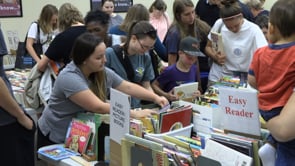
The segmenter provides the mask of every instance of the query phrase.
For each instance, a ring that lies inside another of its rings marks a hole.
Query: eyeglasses
[[[136,38],[138,42],[143,50],[150,50],[154,49],[154,46],[146,46],[142,44],[138,38]]]

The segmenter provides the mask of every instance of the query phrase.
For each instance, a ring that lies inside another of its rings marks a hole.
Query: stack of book
[[[91,161],[96,160],[98,148],[97,138],[98,129],[101,123],[101,119],[99,114],[91,113],[79,113],[76,118],[74,118],[68,128],[65,141],[65,147],[70,149],[83,155],[83,156],[86,160]]]
[[[130,134],[142,137],[144,133],[149,133],[158,134],[165,133],[184,128],[191,125],[192,113],[192,107],[188,105],[189,106],[181,106],[174,108],[170,108],[170,105],[168,105],[157,112],[159,113],[150,117],[142,118],[139,120],[135,119],[131,119],[130,122]]]
[[[28,107],[28,106],[25,101],[24,94],[24,90],[25,82],[27,81],[27,77],[28,77],[30,71],[28,70],[8,70],[5,72],[10,82],[11,82],[14,95],[18,103],[24,105],[22,106]]]

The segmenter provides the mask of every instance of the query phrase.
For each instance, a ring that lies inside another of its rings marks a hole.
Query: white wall
[[[1,21],[1,27],[4,34],[7,45],[8,47],[8,42],[7,31],[15,31],[17,32],[20,39],[20,40],[24,40],[26,33],[31,22],[37,20],[43,6],[49,3],[55,5],[56,5],[58,9],[62,4],[66,2],[70,2],[76,6],[81,11],[84,16],[90,9],[90,0],[73,0],[69,1],[61,0],[22,0],[23,17],[7,18],[1,18],[0,23]],[[171,19],[173,19],[172,8],[173,4],[173,0],[165,0],[168,6],[167,11]],[[149,7],[153,1],[151,0],[133,0],[133,4],[139,3],[144,4],[148,9]],[[266,0],[265,7],[265,9],[270,9],[275,0]],[[125,13],[119,13],[123,16],[125,16]],[[193,0],[196,4],[197,0]]]

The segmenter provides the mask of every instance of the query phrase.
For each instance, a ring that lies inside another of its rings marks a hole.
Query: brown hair
[[[295,20],[295,1],[293,0],[280,0],[275,2],[270,11],[269,20],[269,21],[273,26],[277,27],[283,37],[287,37],[295,33]]]
[[[38,20],[38,24],[42,31],[46,34],[51,32],[56,29],[57,29],[57,23],[52,26],[51,24],[51,20],[53,15],[57,15],[58,17],[58,10],[56,6],[49,4],[48,4],[43,7]]]
[[[124,20],[123,21],[121,25],[120,24],[119,29],[127,33],[130,29],[130,28],[133,23],[133,22],[137,22],[142,20],[147,21],[149,21],[149,13],[147,9],[144,5],[140,4],[135,4],[129,8]]]
[[[197,36],[196,31],[196,24],[189,25],[189,28],[185,28],[181,20],[181,15],[184,11],[185,13],[185,7],[194,7],[194,5],[192,1],[190,0],[175,0],[173,4],[173,8],[174,20],[172,24],[173,25],[174,25],[179,29],[180,33],[180,37],[183,38],[189,35],[195,37]],[[172,27],[174,26],[169,26]]]
[[[127,37],[126,41],[124,45],[124,49],[126,52],[129,46],[129,43],[131,39],[132,35],[134,35],[138,38],[136,39],[142,39],[148,36],[149,37],[155,40],[156,40],[157,36],[157,32],[155,28],[151,25],[149,21],[141,21],[137,22],[133,22],[130,28],[130,30],[128,34],[127,33]]]
[[[77,38],[73,46],[72,50],[71,55],[75,64],[78,66],[82,65],[85,60],[90,57],[93,52],[94,52],[96,47],[100,44],[104,42],[103,39],[89,32],[85,32]],[[100,72],[91,73],[89,77],[90,83],[90,88],[94,93],[97,97],[98,97],[103,101],[107,100],[106,99],[106,85],[105,80],[106,76],[105,75],[105,71],[98,71]]]
[[[106,2],[113,2],[114,5],[114,0],[101,0],[101,8],[105,3]]]
[[[158,10],[161,11],[166,11],[167,7],[166,3],[162,0],[155,0],[151,5],[149,9],[149,12],[152,13],[153,11],[153,7]]]
[[[220,16],[222,18],[227,18],[240,14],[242,14],[242,10],[237,1],[238,0],[223,0],[221,1]]]

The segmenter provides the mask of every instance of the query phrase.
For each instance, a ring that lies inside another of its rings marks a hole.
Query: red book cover
[[[190,125],[191,124],[192,112],[192,108],[190,105],[174,110],[170,111],[166,113],[161,114],[161,118],[160,125],[161,125],[160,130],[161,133],[167,132],[185,127]]]
[[[70,125],[66,136],[65,145],[68,148],[74,151],[78,152],[82,154],[86,152],[85,151],[87,147],[90,136],[92,132],[91,127],[87,125],[87,124],[77,120],[73,120]]]

